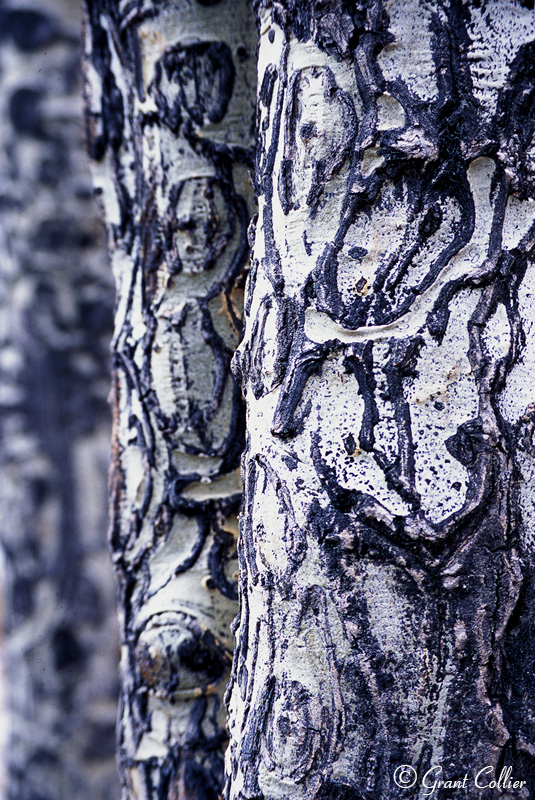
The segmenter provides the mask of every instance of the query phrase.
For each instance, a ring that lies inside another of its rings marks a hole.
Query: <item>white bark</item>
[[[227,799],[265,800],[423,797],[419,783],[408,793],[393,780],[397,766],[412,765],[420,776],[433,764],[451,776],[472,775],[466,798],[496,797],[472,783],[477,769],[508,764],[525,784],[518,796],[532,797],[535,768],[535,685],[532,678],[534,594],[532,553],[534,513],[533,410],[534,325],[535,145],[532,105],[535,94],[535,15],[528,3],[504,0],[484,4],[409,0],[356,3],[257,2],[260,27],[257,179],[259,209],[247,303],[246,332],[236,358],[248,406],[240,571],[240,617],[231,691]]]
[[[239,460],[244,438],[242,400],[230,373],[230,359],[240,337],[243,283],[248,254],[246,231],[252,211],[252,191],[247,172],[252,160],[256,34],[249,2],[178,0],[123,8],[107,2],[88,2],[86,30],[86,90],[89,147],[94,163],[95,183],[105,211],[117,291],[114,351],[114,451],[112,471],[112,548],[121,590],[123,654],[122,661],[123,703],[120,736],[120,758],[125,797],[215,800],[221,789],[226,736],[223,697],[231,662],[232,644],[230,624],[237,610],[235,544],[240,496]]]

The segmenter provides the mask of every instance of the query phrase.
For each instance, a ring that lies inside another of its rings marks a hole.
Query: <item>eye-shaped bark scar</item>
[[[219,641],[194,618],[182,613],[168,613],[151,618],[139,635],[135,651],[141,675],[146,684],[158,695],[176,702],[181,696],[196,696],[213,691],[219,678],[229,666],[230,655]]]
[[[248,248],[243,244],[248,220],[246,204],[227,182],[216,177],[194,177],[180,182],[170,190],[168,206],[162,227],[166,250],[169,273],[183,273],[193,277],[203,272],[216,272],[210,279],[211,286],[208,294],[212,296],[223,288],[229,288],[246,261]],[[202,289],[207,288],[201,283]]]
[[[225,115],[233,92],[235,76],[235,69],[231,51],[227,43],[214,41],[185,45],[177,45],[167,50],[156,65],[154,80],[150,87],[163,122],[173,131],[177,133],[185,112],[194,123],[201,126],[208,121],[212,123],[220,122]],[[170,93],[169,86],[176,86],[174,103],[169,100]]]
[[[312,67],[298,72],[293,75],[289,85],[284,128],[284,151],[279,180],[279,197],[284,214],[288,214],[291,209],[298,209],[303,202],[314,211],[327,184],[339,171],[350,154],[358,131],[357,120],[353,103],[349,95],[337,85],[334,74],[329,67]]]

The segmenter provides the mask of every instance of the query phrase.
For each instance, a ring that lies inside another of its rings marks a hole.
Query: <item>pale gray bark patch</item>
[[[242,294],[248,259],[247,229],[254,203],[248,171],[253,161],[256,29],[249,2],[180,0],[119,6],[102,0],[87,3],[85,46],[87,132],[96,189],[104,206],[117,289],[115,336],[113,346],[115,427],[112,472],[111,543],[120,586],[123,648],[119,755],[125,797],[215,800],[221,792],[226,735],[223,696],[230,669],[232,649],[230,624],[237,611],[237,517],[241,496],[239,461],[244,442],[244,417],[241,393],[230,372],[230,360],[241,336]]]
[[[401,0],[323,3],[257,2],[259,31],[257,188],[259,209],[246,304],[246,331],[235,360],[249,408],[240,550],[240,611],[230,697],[227,800],[373,800],[423,796],[424,788],[401,789],[394,781],[395,768],[406,763],[421,773],[437,763],[452,777],[506,764],[526,783],[517,796],[533,796],[535,740],[533,513],[533,322],[534,173],[535,17],[531,4],[508,0],[487,4]],[[477,788],[471,783],[466,798],[497,798],[497,790]],[[447,789],[436,789],[436,798],[450,797]]]
[[[39,5],[3,1],[0,7],[0,194],[0,539],[5,567],[5,636],[1,645],[7,719],[2,717],[5,743],[6,797],[10,800],[117,800],[120,791],[115,762],[115,729],[119,654],[115,594],[106,541],[106,505],[111,417],[107,404],[110,371],[109,346],[112,329],[113,290],[102,225],[94,203],[83,143],[79,33],[81,12],[76,3],[48,1]]]

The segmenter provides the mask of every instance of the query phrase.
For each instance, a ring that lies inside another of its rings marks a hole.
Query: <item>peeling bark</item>
[[[488,799],[505,794],[473,784],[479,769],[509,766],[522,785],[513,796],[529,798],[535,794],[534,573],[534,345],[535,143],[535,16],[531,3],[509,0],[478,3],[389,0],[315,2],[256,2],[259,30],[257,187],[259,211],[246,303],[246,333],[235,360],[246,394],[248,413],[240,555],[240,614],[231,687],[227,800],[365,800],[425,796],[426,788],[396,785],[395,769],[410,764],[419,776],[439,765],[442,779],[471,776],[462,797]],[[438,787],[432,797],[452,797],[451,789]]]
[[[111,421],[107,401],[113,292],[103,229],[94,203],[83,144],[79,33],[81,12],[76,3],[49,0],[39,7],[4,0],[0,5],[0,116],[2,136],[0,151],[0,542],[3,558],[3,623],[2,659],[6,709],[2,709],[2,759],[5,763],[6,786],[2,796],[14,800],[115,800],[120,793],[115,761],[115,727],[119,654],[114,585],[106,543],[106,493]]]
[[[230,372],[230,361],[241,332],[243,284],[248,257],[247,229],[252,210],[252,189],[248,175],[253,145],[256,30],[248,0],[182,0],[126,4],[95,0],[87,3],[85,38],[86,107],[89,151],[108,226],[117,297],[113,361],[114,452],[112,469],[111,544],[120,586],[122,622],[122,715],[119,738],[124,797],[212,800],[221,792],[226,731],[222,699],[230,668],[232,648],[230,624],[237,611],[237,517],[241,496],[239,462],[244,440],[242,395]]]

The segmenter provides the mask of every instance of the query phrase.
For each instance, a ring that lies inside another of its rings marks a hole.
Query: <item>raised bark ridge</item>
[[[507,0],[488,2],[309,2],[257,2],[259,31],[257,188],[259,212],[246,304],[246,332],[235,361],[248,402],[248,445],[244,468],[245,492],[240,551],[240,616],[231,690],[227,798],[263,800],[421,797],[424,789],[397,787],[393,772],[402,764],[412,765],[420,775],[435,764],[451,777],[512,764],[514,775],[528,783],[514,796],[531,797],[535,791],[534,585],[532,560],[534,512],[532,375],[534,363],[534,182],[535,14],[529,4]],[[477,788],[471,783],[466,798],[497,798],[497,790]]]
[[[253,13],[246,0],[213,2],[192,0],[130,4],[92,0],[87,7],[86,54],[88,145],[94,164],[95,183],[106,213],[118,297],[113,349],[115,430],[112,475],[112,550],[121,588],[123,653],[123,707],[120,734],[120,758],[125,796],[139,798],[216,798],[221,790],[223,754],[227,739],[222,699],[230,668],[232,648],[230,625],[237,609],[237,515],[241,494],[239,460],[244,441],[242,396],[230,373],[230,360],[240,337],[244,272],[248,260],[247,228],[252,209],[252,191],[247,170],[252,161],[256,38]]]
[[[0,3],[0,545],[2,549],[2,693],[6,706],[1,715],[2,797],[11,800],[118,800],[120,787],[114,758],[119,653],[114,582],[106,542],[106,503],[111,424],[108,402],[113,295],[104,231],[94,202],[83,142],[79,31],[82,11],[74,0],[47,0],[38,6],[16,0]]]

